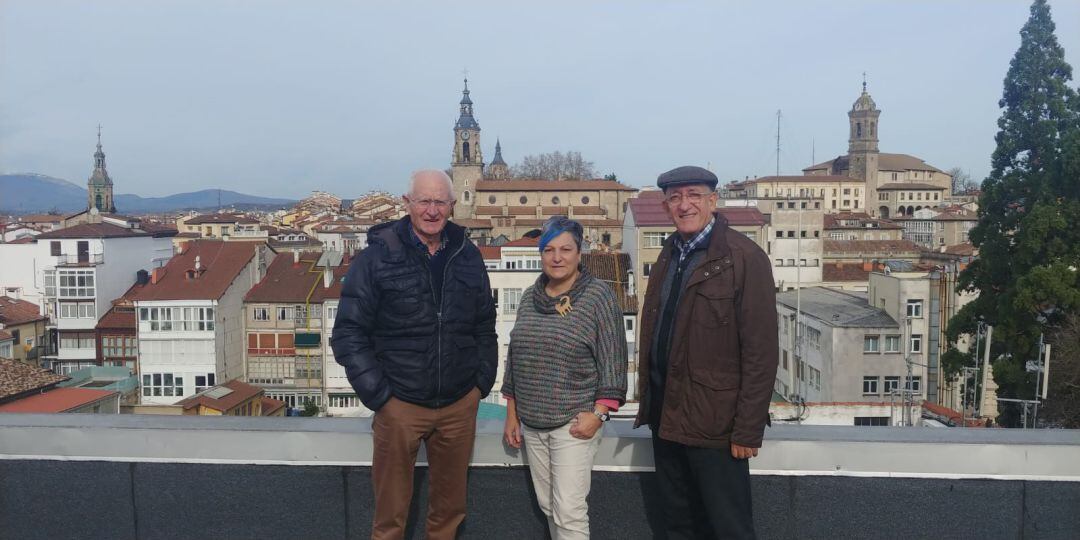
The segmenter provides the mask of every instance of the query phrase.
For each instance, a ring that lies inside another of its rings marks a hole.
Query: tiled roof
[[[474,213],[477,215],[503,215],[502,206],[476,206]]]
[[[535,238],[523,237],[525,238],[516,239],[508,242],[502,245],[502,247],[537,247],[539,244],[539,238]]]
[[[223,412],[227,411],[247,400],[262,393],[262,388],[245,383],[238,380],[232,380],[185,399],[177,403],[185,409],[191,409],[201,405]],[[233,391],[222,397],[216,399],[206,395],[211,390],[223,387]]]
[[[573,211],[574,215],[579,217],[586,215],[606,215],[606,211],[604,207],[588,206],[573,206]]]
[[[562,215],[564,216],[568,214],[568,206],[541,206],[541,215]]]
[[[914,242],[907,240],[831,240],[827,239],[823,241],[823,251],[826,253],[858,253],[862,252],[917,253],[921,250]]]
[[[913,156],[905,154],[878,153],[878,170],[889,171],[926,170],[936,172],[942,172],[941,170],[928,164],[923,160]],[[841,161],[837,165],[838,168],[843,169],[847,168],[848,155],[843,155],[828,161],[817,164],[803,169],[804,171],[826,169],[833,165],[837,161]]]
[[[133,292],[132,300],[137,301],[172,300],[207,300],[220,298],[252,258],[262,244],[257,242],[243,242],[208,240],[196,240],[187,242],[183,252],[172,257],[163,268],[156,269],[159,275],[157,283],[150,283],[136,288]],[[196,277],[189,279],[186,272],[194,269],[196,256],[200,259],[201,272]]]
[[[68,388],[58,388],[45,392],[0,405],[0,413],[63,413],[101,400],[117,393],[115,391],[70,387]]]
[[[69,379],[70,377],[57,374],[49,370],[39,368],[27,363],[14,360],[0,359],[0,401],[10,397],[52,386]]]
[[[966,256],[975,256],[976,251],[972,243],[963,243],[945,247],[945,253],[953,255]]]
[[[837,214],[825,214],[823,224],[824,230],[855,229],[867,229],[871,230],[880,229],[888,230],[893,229],[902,229],[903,227],[887,220],[872,218],[865,213],[839,213]],[[840,221],[849,221],[856,220],[860,223],[854,225],[841,224]],[[876,224],[876,227],[866,227],[867,223]]]
[[[497,246],[478,246],[484,260],[497,260],[501,258],[501,247]]]
[[[865,270],[861,264],[856,264],[850,263],[846,264],[842,263],[824,263],[822,266],[822,282],[829,282],[869,281],[870,270]]]
[[[878,328],[899,328],[898,323],[883,310],[870,306],[864,294],[860,294],[823,287],[810,287],[796,291],[788,291],[776,294],[777,302],[791,309],[799,308],[805,314],[813,317],[828,325],[835,327]]]
[[[40,312],[39,308],[36,304],[23,300],[18,300],[5,296],[0,296],[0,325],[9,326],[13,326],[35,321],[47,319]]]
[[[270,265],[264,278],[249,291],[245,297],[245,302],[290,303],[302,303],[307,302],[320,303],[326,300],[339,298],[341,293],[342,280],[348,269],[348,264],[343,258],[341,266],[333,267],[333,279],[329,288],[323,286],[323,268],[317,265],[321,255],[317,253],[302,253],[299,257],[299,262],[294,264],[294,253],[281,253],[276,256]]]
[[[233,223],[244,224],[259,224],[259,220],[243,215],[224,213],[216,213],[212,214],[205,214],[196,216],[185,221],[185,224],[191,225],[214,224],[229,224]]]
[[[629,210],[633,215],[635,226],[674,226],[673,222],[664,209],[662,201],[663,196],[662,192],[656,191],[643,192],[638,198],[629,199]],[[730,226],[760,226],[768,223],[765,217],[757,208],[735,207],[722,207],[716,209],[716,213],[724,216]]]
[[[127,306],[113,306],[98,322],[95,326],[96,329],[127,329],[134,330],[137,326],[137,320],[134,308]]]
[[[581,263],[591,275],[609,284],[614,291],[619,304],[624,314],[636,314],[638,310],[637,299],[634,295],[629,294],[629,271],[632,266],[629,254],[618,252],[590,252],[581,254]]]
[[[458,225],[470,229],[488,229],[493,228],[490,219],[454,219],[453,222]]]
[[[0,330],[0,342],[3,342],[8,341],[13,339],[13,335],[4,330]]]
[[[512,206],[508,208],[508,214],[512,216],[536,216],[536,208],[533,206],[522,207],[520,206]]]
[[[560,181],[536,180],[478,180],[475,186],[475,192],[496,191],[617,191],[636,191],[638,190],[615,181],[605,180],[572,181],[568,180]]]
[[[52,239],[108,238],[139,237],[151,237],[170,236],[169,230],[154,233],[141,229],[135,229],[102,222],[103,223],[82,224],[55,230],[38,235],[37,239],[41,240]],[[170,232],[175,234],[175,229]]]
[[[286,406],[286,402],[279,400],[263,396],[261,399],[261,410],[262,416],[270,416],[275,412]]]
[[[64,218],[65,216],[49,214],[30,214],[17,217],[18,222],[27,223],[60,223]]]

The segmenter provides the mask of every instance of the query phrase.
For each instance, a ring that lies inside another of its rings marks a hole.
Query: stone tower
[[[463,96],[460,102],[460,113],[454,128],[454,148],[451,168],[451,172],[457,203],[455,207],[455,218],[472,218],[476,183],[483,178],[484,167],[480,143],[480,128],[473,115],[473,104],[465,78]]]
[[[854,103],[852,109],[848,112],[849,124],[848,176],[865,181],[864,210],[872,215],[877,215],[877,195],[879,154],[878,143],[878,120],[881,112],[867,91],[864,77],[862,93]]]
[[[501,142],[497,139],[495,150],[495,154],[493,160],[487,168],[487,173],[489,178],[497,180],[504,180],[510,177],[508,164],[504,160],[501,154]]]
[[[94,155],[95,163],[92,174],[88,181],[88,210],[95,209],[102,213],[115,213],[113,194],[113,183],[106,170],[105,154],[102,149],[101,138],[101,129],[99,125],[97,149]]]

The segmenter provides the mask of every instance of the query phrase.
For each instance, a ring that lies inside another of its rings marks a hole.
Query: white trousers
[[[569,433],[572,422],[561,427],[545,430],[536,430],[522,425],[524,445],[533,484],[540,508],[547,518],[552,540],[574,540],[590,538],[587,498],[591,485],[591,468],[601,437],[602,427],[589,441],[576,438]]]

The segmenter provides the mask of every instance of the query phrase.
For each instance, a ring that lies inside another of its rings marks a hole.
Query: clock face
[[[464,140],[468,140],[470,136],[469,132],[466,131],[461,133],[461,138]]]

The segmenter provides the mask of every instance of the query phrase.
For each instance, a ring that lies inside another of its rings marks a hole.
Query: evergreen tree
[[[959,276],[959,288],[978,291],[979,297],[957,313],[950,326],[950,340],[962,333],[973,333],[979,319],[995,327],[991,352],[1000,396],[1030,398],[1034,392],[1034,379],[1023,370],[1024,363],[1036,357],[1039,335],[1059,325],[1068,314],[1080,312],[1080,134],[1080,106],[1076,90],[1069,86],[1073,73],[1054,34],[1055,27],[1046,0],[1035,0],[1030,9],[1030,17],[1021,30],[1021,43],[1006,75],[996,142],[991,173],[983,183],[979,207],[979,221],[969,235],[980,256]]]

